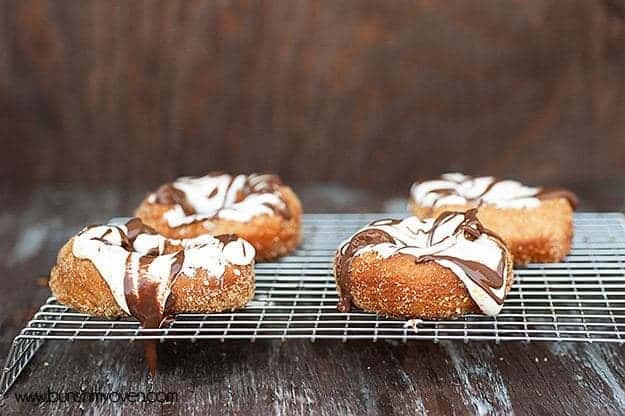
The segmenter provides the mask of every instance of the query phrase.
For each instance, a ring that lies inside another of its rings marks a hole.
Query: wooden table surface
[[[608,344],[539,343],[469,343],[393,342],[279,341],[236,342],[173,342],[160,345],[160,367],[157,380],[151,381],[144,363],[140,343],[114,342],[46,342],[20,377],[5,400],[0,401],[0,414],[255,414],[446,414],[623,414],[625,410],[625,358],[623,346]],[[84,225],[130,213],[144,193],[131,191],[67,189],[42,189],[27,194],[3,193],[4,210],[0,212],[0,356],[6,357],[13,338],[50,293],[45,280],[61,244]],[[52,391],[163,391],[177,393],[177,401],[161,404],[86,403],[82,404],[54,403],[35,404],[18,402],[15,393],[45,392],[48,388]],[[385,201],[382,197],[335,187],[318,186],[300,189],[307,211],[365,211],[396,210],[404,205],[402,200]],[[583,209],[621,211],[625,206],[623,187],[617,194],[589,186],[585,191]]]

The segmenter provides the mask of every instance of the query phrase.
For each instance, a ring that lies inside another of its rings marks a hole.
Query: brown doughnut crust
[[[144,223],[166,237],[179,239],[196,237],[200,235],[208,233],[212,235],[227,234],[235,234],[251,243],[256,250],[256,260],[269,260],[286,255],[295,249],[301,240],[301,224],[302,206],[296,194],[288,186],[280,186],[279,191],[286,204],[291,216],[289,220],[277,215],[263,215],[254,217],[251,221],[245,223],[221,219],[211,219],[171,228],[164,218],[164,213],[173,208],[172,204],[149,203],[146,198],[135,212],[135,216],[139,217]]]
[[[532,262],[561,262],[570,251],[573,237],[573,210],[569,202],[563,198],[544,200],[538,207],[517,209],[511,208],[498,208],[492,205],[484,205],[479,208],[478,218],[484,226],[497,234],[505,241],[513,256],[516,265],[523,265]],[[436,216],[445,211],[466,211],[474,207],[469,205],[444,205],[434,209],[418,205],[411,200],[409,210],[415,215],[421,218]]]
[[[243,308],[253,296],[255,285],[253,265],[241,266],[229,265],[221,280],[207,274],[205,270],[198,270],[194,278],[180,273],[174,282],[167,305],[169,313],[206,313]],[[117,304],[107,283],[90,260],[76,258],[72,253],[73,237],[59,252],[56,265],[52,269],[49,284],[53,294],[59,302],[76,310],[91,315],[112,318],[128,315]],[[241,274],[237,277],[235,270]]]
[[[367,312],[373,312],[392,317],[407,318],[440,319],[454,317],[469,313],[481,313],[477,304],[473,301],[461,280],[450,270],[433,261],[417,263],[414,257],[404,254],[397,254],[385,259],[374,252],[367,252],[354,258],[348,273],[353,304]],[[511,254],[506,250],[507,277],[509,281],[504,294],[508,294],[514,279]]]

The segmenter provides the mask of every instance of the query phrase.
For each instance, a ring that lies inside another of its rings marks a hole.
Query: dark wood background
[[[0,1],[0,360],[7,356],[12,340],[50,293],[45,281],[60,246],[84,225],[131,213],[148,188],[177,176],[216,170],[277,172],[296,187],[307,211],[404,211],[405,197],[411,180],[450,170],[518,177],[528,182],[567,185],[580,194],[584,210],[625,210],[625,1],[340,1],[202,2]],[[173,343],[161,346],[161,372],[155,384],[150,384],[138,343],[46,343],[10,392],[94,390],[176,390],[180,395],[180,402],[156,407],[17,403],[13,396],[0,401],[0,414],[290,414],[538,414],[623,414],[625,407],[625,362],[621,345],[591,344],[387,343],[277,342]]]
[[[0,107],[1,127],[0,178],[10,187],[26,189],[41,185],[151,186],[181,174],[198,174],[210,170],[246,171],[263,170],[279,172],[286,180],[297,183],[333,182],[404,194],[412,179],[451,169],[524,178],[528,182],[586,186],[625,177],[625,0],[513,2],[347,1],[200,2],[196,1],[139,2],[1,1],[0,6]]]

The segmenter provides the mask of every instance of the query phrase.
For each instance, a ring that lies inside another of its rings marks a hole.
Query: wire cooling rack
[[[253,342],[258,339],[337,339],[345,341],[352,339],[380,340],[384,339],[411,340],[438,340],[543,341],[622,342],[625,335],[625,215],[618,213],[582,213],[575,216],[575,237],[572,251],[564,263],[534,264],[515,270],[516,280],[501,312],[497,317],[470,315],[460,319],[436,321],[415,321],[395,320],[356,310],[349,313],[339,313],[336,308],[338,298],[332,273],[332,259],[338,244],[371,220],[392,216],[388,214],[321,214],[305,215],[303,223],[304,238],[301,246],[294,254],[274,263],[256,264],[256,290],[254,298],[245,309],[231,313],[201,314],[180,314],[168,328],[152,330],[141,329],[135,320],[111,320],[89,317],[58,304],[54,298],[49,298],[14,341],[0,379],[0,395],[5,393],[45,340],[127,340],[156,339],[160,340],[247,339]]]

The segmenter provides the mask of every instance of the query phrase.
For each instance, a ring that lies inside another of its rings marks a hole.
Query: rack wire
[[[404,341],[412,340],[513,341],[548,341],[623,342],[625,335],[625,216],[620,213],[582,213],[575,216],[575,237],[572,251],[563,263],[533,264],[515,270],[516,279],[502,311],[497,317],[470,315],[458,319],[435,321],[410,321],[391,319],[357,310],[341,314],[335,309],[338,299],[332,271],[332,259],[337,246],[359,228],[371,221],[390,214],[313,214],[303,216],[304,241],[295,253],[274,263],[256,264],[256,290],[254,298],[245,309],[229,313],[199,314],[179,314],[170,326],[162,329],[142,329],[136,321],[129,319],[113,320],[91,317],[58,304],[54,298],[49,298],[14,340],[0,380],[0,394],[4,395],[27,364],[46,340],[72,341],[83,340],[186,340],[215,339],[223,341],[230,339],[248,339],[252,342],[261,339],[336,339],[344,341],[355,339],[377,340],[392,339]]]

